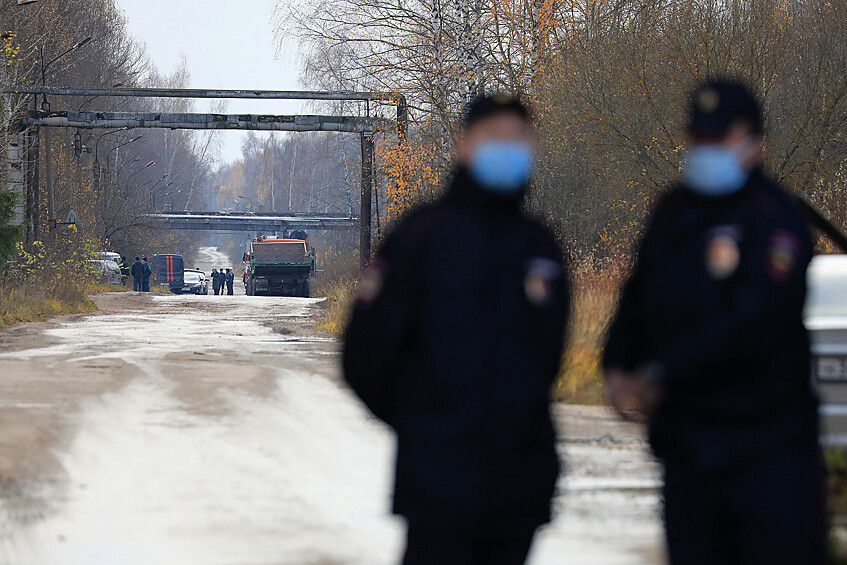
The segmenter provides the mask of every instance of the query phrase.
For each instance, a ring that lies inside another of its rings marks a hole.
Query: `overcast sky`
[[[179,64],[181,56],[185,55],[191,75],[191,88],[298,90],[299,69],[296,63],[296,54],[291,46],[277,58],[271,16],[276,0],[116,0],[127,19],[130,33],[145,44],[154,63],[162,74],[170,74]],[[233,113],[254,113],[281,114],[296,113],[303,107],[301,102],[231,100],[227,111]],[[223,160],[230,161],[239,157],[243,132],[224,133]],[[198,101],[198,110],[208,108],[209,101]]]

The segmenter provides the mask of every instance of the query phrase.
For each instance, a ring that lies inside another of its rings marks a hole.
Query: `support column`
[[[53,180],[51,128],[45,128],[44,136],[45,154],[45,166],[47,201],[47,224],[46,231],[48,236],[51,240],[55,240],[55,204]]]
[[[23,199],[24,211],[24,219],[27,223],[26,230],[26,243],[31,244],[34,239],[32,231],[32,216],[31,212],[32,208],[33,176],[33,148],[32,131],[28,131],[25,135],[24,148],[24,169],[25,182]]]
[[[101,167],[96,155],[92,165],[92,181],[93,193],[95,200],[93,224],[98,234],[100,233],[104,226],[103,219],[103,196],[101,192]]]
[[[26,190],[25,209],[26,219],[28,223],[27,232],[27,244],[31,244],[40,239],[40,229],[39,222],[40,218],[39,209],[40,192],[39,189],[39,155],[40,151],[39,134],[38,128],[31,128],[27,135],[27,151],[26,162],[27,170],[26,177],[27,183]]]
[[[408,139],[408,105],[405,96],[400,95],[398,99],[396,110],[397,114],[398,140],[401,147],[405,145]]]
[[[360,221],[360,259],[362,266],[368,265],[371,258],[371,218],[374,158],[374,144],[372,132],[362,132],[361,137],[361,198]]]
[[[25,204],[26,198],[27,174],[26,159],[27,137],[18,133],[14,133],[7,149],[7,162],[8,188],[16,197],[15,214],[11,224],[16,225],[20,225],[24,223],[26,219],[26,209]]]
[[[33,172],[34,176],[33,191],[33,231],[35,240],[40,241],[42,238],[41,214],[40,207],[41,203],[40,182],[40,165],[41,135],[41,127],[35,129],[33,154],[35,155]]]

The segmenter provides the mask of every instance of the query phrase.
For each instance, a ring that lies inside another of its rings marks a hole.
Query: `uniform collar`
[[[743,187],[737,191],[723,196],[708,196],[700,194],[690,189],[683,183],[682,186],[687,194],[696,201],[704,204],[720,206],[733,203],[743,199],[749,194],[754,191],[764,183],[765,175],[761,165],[750,171],[748,178]]]
[[[525,198],[526,188],[522,189],[517,195],[498,195],[485,190],[475,181],[466,167],[459,165],[453,171],[446,196],[446,201],[494,215],[519,215]]]

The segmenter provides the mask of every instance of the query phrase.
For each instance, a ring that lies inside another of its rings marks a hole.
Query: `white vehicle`
[[[192,294],[203,295],[208,294],[208,280],[204,272],[193,269],[185,269],[183,277],[184,282],[183,285],[182,294]]]
[[[101,281],[110,284],[122,284],[122,280],[120,268],[117,262],[109,260],[89,260],[88,263],[94,273],[98,275]]]
[[[808,294],[805,312],[805,325],[810,334],[812,358],[812,376],[821,399],[820,413],[822,420],[822,441],[823,445],[847,447],[847,255],[820,255],[814,257],[808,271]]]
[[[98,252],[93,255],[98,259],[109,261],[113,261],[119,265],[122,259],[119,253],[113,252]]]

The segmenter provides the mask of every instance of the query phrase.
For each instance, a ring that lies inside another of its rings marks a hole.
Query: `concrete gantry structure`
[[[129,112],[31,112],[23,118],[23,125],[45,127],[72,127],[86,129],[128,128],[193,129],[280,131],[302,132],[317,131],[360,133],[389,130],[394,127],[394,120],[373,117],[308,115],[264,115],[224,114]]]
[[[33,111],[23,114],[17,121],[19,132],[29,132],[25,140],[21,135],[10,148],[10,166],[22,174],[10,175],[10,187],[19,191],[25,183],[26,200],[25,215],[30,223],[29,241],[34,241],[39,221],[38,205],[39,183],[39,130],[54,127],[75,127],[83,129],[104,128],[229,129],[277,131],[329,131],[359,133],[362,157],[360,229],[360,251],[363,264],[369,260],[371,252],[371,203],[373,192],[374,133],[394,131],[401,146],[408,140],[408,106],[405,96],[399,93],[371,91],[288,91],[144,88],[82,88],[12,85],[2,88],[3,94],[25,96],[77,96],[81,97],[184,98],[345,101],[378,102],[387,103],[396,106],[396,120],[370,116],[369,105],[365,116],[290,116],[256,115],[141,113],[67,112],[38,111],[34,103]],[[224,225],[245,224],[231,219],[229,224],[209,216],[209,222]],[[190,217],[182,223],[197,225],[195,215],[185,214]],[[303,226],[307,229],[348,229],[350,224],[343,228]],[[158,221],[177,223],[177,219],[162,217]],[[332,225],[326,218],[317,218],[321,225]],[[24,158],[20,158],[18,147],[23,147]],[[184,227],[180,229],[210,229],[203,227]],[[302,223],[304,219],[295,217],[296,221]],[[298,225],[292,220],[287,226]],[[172,216],[155,214],[151,219],[161,216]],[[357,221],[349,217],[346,222]]]
[[[246,231],[270,234],[286,234],[293,230],[319,231],[326,230],[346,230],[359,228],[359,218],[355,217],[293,215],[270,215],[237,213],[169,213],[165,212],[146,215],[147,220],[153,225],[171,229],[215,231]]]

